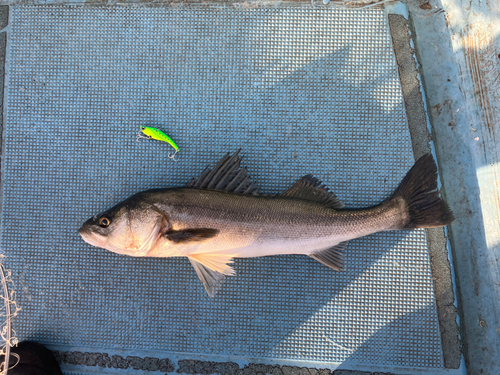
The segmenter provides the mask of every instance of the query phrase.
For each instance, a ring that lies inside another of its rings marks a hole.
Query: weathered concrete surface
[[[461,324],[466,350],[467,369],[469,374],[500,374],[500,282],[499,262],[500,252],[500,55],[500,5],[498,1],[426,0],[408,2],[411,18],[415,28],[417,51],[422,70],[430,118],[433,128],[445,196],[457,219],[450,228],[460,305],[463,311]]]
[[[124,358],[118,355],[114,355],[110,356],[105,353],[85,353],[76,351],[72,352],[52,351],[58,363],[89,366],[91,367],[98,366],[99,368],[122,369],[126,369],[131,368],[135,370],[148,371],[153,371],[170,372],[174,371],[174,366],[169,359],[161,359],[149,357],[128,356]]]
[[[411,37],[409,31],[409,22],[404,16],[395,14],[388,14],[392,40],[402,88],[405,105],[408,124],[412,140],[413,151],[416,159],[425,154],[431,152],[429,144],[431,138],[427,126],[427,119],[421,91],[421,85],[414,55],[415,51],[411,46]]]
[[[431,138],[427,126],[427,119],[421,89],[421,84],[415,58],[415,52],[410,43],[411,38],[409,30],[410,25],[407,19],[401,15],[389,14],[389,22],[393,44],[399,71],[409,128],[412,139],[413,148],[416,159],[425,154],[431,152],[430,144]],[[436,228],[427,230],[431,263],[442,342],[444,361],[447,368],[456,368],[460,367],[461,354],[458,325],[456,321],[457,311],[454,304],[455,298],[453,288],[452,278],[446,245],[446,239],[443,228]]]
[[[7,27],[9,20],[9,7],[7,6],[0,6],[0,30],[2,30],[6,27]]]
[[[203,361],[187,359],[179,360],[176,365],[166,358],[162,359],[147,357],[135,357],[130,356],[124,357],[117,355],[110,356],[105,353],[71,352],[56,351],[53,352],[56,359],[60,364],[80,365],[99,368],[100,369],[113,369],[160,372],[199,375],[210,375],[214,374],[227,375],[261,375],[265,374],[274,375],[392,375],[391,373],[369,372],[362,371],[317,369],[304,367],[257,364],[253,363],[241,366],[233,362],[221,362]]]

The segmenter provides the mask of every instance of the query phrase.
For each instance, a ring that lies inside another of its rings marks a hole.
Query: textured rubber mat
[[[248,171],[266,194],[281,192],[301,176],[311,172],[333,190],[349,208],[378,203],[390,194],[414,162],[398,76],[384,11],[373,9],[362,11],[292,7],[277,9],[234,9],[227,7],[183,7],[175,8],[105,8],[13,7],[8,64],[1,245],[16,283],[18,304],[23,308],[13,323],[19,337],[59,346],[94,348],[98,351],[119,350],[129,356],[139,350],[216,358],[244,358],[315,362],[329,364],[343,363],[420,368],[443,367],[425,231],[421,230],[377,234],[351,242],[346,251],[346,272],[337,273],[302,255],[236,260],[236,277],[229,278],[215,299],[209,298],[187,259],[138,259],[118,255],[86,245],[76,232],[84,220],[136,192],[150,188],[181,186],[227,152],[241,148]],[[152,141],[135,142],[140,124],[160,127],[176,141],[181,149],[179,163],[168,160],[169,145]]]

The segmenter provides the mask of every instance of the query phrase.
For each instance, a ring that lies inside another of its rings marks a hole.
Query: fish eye
[[[99,225],[104,228],[108,227],[110,225],[111,221],[110,219],[105,216],[104,216],[99,219]]]
[[[145,130],[145,126],[141,126],[141,130]]]

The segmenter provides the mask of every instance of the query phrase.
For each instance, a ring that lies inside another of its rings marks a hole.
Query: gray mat
[[[14,321],[18,336],[51,344],[123,351],[128,356],[140,350],[222,357],[308,361],[328,364],[343,363],[437,369],[443,366],[425,230],[377,234],[351,242],[346,252],[346,271],[339,274],[302,255],[236,260],[237,277],[229,278],[216,298],[210,300],[186,259],[135,259],[87,246],[75,232],[84,220],[134,193],[148,188],[181,186],[227,152],[242,148],[246,167],[265,193],[281,192],[301,176],[311,172],[326,183],[349,208],[378,203],[392,192],[413,162],[400,85],[383,10],[358,11],[302,8],[239,10],[228,8],[103,8],[13,7],[8,70],[1,245],[17,286],[18,303],[23,309]],[[170,146],[152,141],[136,143],[138,127],[145,124],[161,127],[181,146],[180,160],[177,164],[166,158]]]

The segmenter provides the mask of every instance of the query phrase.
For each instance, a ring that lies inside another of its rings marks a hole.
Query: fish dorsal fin
[[[300,179],[280,196],[285,197],[300,199],[324,204],[328,207],[335,209],[341,209],[346,206],[332,193],[317,179],[312,174],[308,174]]]
[[[225,275],[218,272],[214,271],[193,259],[188,258],[200,280],[202,281],[203,285],[209,296],[213,298],[216,294],[220,288],[225,278]]]
[[[309,255],[310,257],[331,268],[337,271],[342,270],[344,261],[344,256],[343,252],[348,244],[348,241],[344,241],[333,247],[325,249]]]
[[[208,167],[203,171],[198,179],[193,179],[185,186],[188,187],[202,189],[211,189],[237,193],[250,194],[255,195],[259,193],[259,188],[251,180],[246,168],[241,168],[240,165],[242,159],[239,155],[239,150],[231,156],[228,152],[213,168]]]

